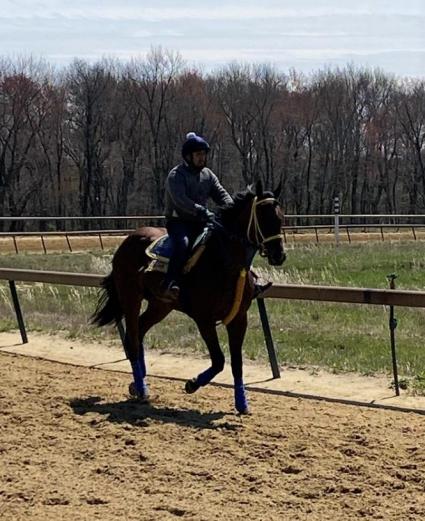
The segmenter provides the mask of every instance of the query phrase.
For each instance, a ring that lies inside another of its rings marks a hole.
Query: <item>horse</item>
[[[164,274],[145,270],[151,260],[146,253],[146,248],[167,231],[163,228],[143,226],[125,238],[113,256],[111,273],[102,280],[102,290],[91,322],[99,326],[114,323],[119,324],[124,316],[126,328],[124,348],[131,365],[134,380],[129,387],[130,396],[145,402],[149,400],[144,349],[144,337],[151,327],[163,320],[173,310],[183,312],[194,320],[211,357],[211,366],[185,383],[185,391],[190,394],[205,386],[224,368],[225,360],[218,340],[217,325],[222,322],[227,330],[234,387],[234,401],[236,410],[241,414],[249,413],[248,399],[243,381],[242,347],[247,328],[247,312],[255,295],[255,276],[250,268],[253,258],[258,251],[267,259],[270,265],[282,265],[286,257],[281,229],[283,215],[278,200],[280,185],[275,191],[264,191],[261,181],[233,195],[233,204],[220,211],[217,230],[213,230],[198,261],[184,277],[178,302],[161,300],[159,289]],[[140,314],[143,298],[148,302],[144,312]]]

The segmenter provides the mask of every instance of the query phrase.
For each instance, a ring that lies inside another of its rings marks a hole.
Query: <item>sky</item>
[[[328,66],[343,67],[348,64],[361,67],[379,68],[399,76],[425,77],[425,0],[210,0],[153,0],[0,0],[0,55],[14,58],[24,56],[41,57],[53,64],[66,65],[77,57],[93,62],[104,57],[116,57],[125,61],[135,56],[144,56],[153,47],[160,47],[180,53],[185,61],[208,70],[219,68],[231,62],[271,64],[284,72],[293,69],[308,74]]]

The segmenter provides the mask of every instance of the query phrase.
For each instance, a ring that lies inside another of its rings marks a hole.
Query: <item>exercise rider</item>
[[[166,182],[165,203],[166,228],[171,241],[171,254],[167,272],[163,285],[161,295],[164,299],[175,300],[179,297],[182,269],[189,255],[189,249],[195,238],[201,233],[207,222],[214,219],[214,213],[209,210],[206,205],[210,198],[219,206],[223,207],[233,204],[232,198],[219,181],[216,175],[206,166],[208,153],[210,149],[209,144],[201,137],[190,131],[187,135],[182,147],[183,162],[172,169],[168,175]]]

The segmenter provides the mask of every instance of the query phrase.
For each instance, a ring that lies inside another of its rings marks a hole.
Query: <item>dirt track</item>
[[[419,520],[425,517],[425,418],[420,415],[363,409],[347,406],[251,393],[252,416],[240,418],[232,413],[230,389],[211,387],[189,397],[182,393],[182,383],[156,379],[151,381],[155,396],[151,407],[127,401],[126,390],[128,375],[65,365],[0,352],[2,375],[0,386],[0,516],[2,520],[116,520],[166,520],[170,519],[211,520],[243,519],[258,520],[344,520],[356,519]]]

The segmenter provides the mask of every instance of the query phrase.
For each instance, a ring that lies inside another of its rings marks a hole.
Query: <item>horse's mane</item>
[[[245,206],[247,201],[252,201],[256,194],[248,187],[248,188],[242,191],[238,191],[232,195],[233,204],[223,207],[219,208],[219,215],[220,219],[224,226],[231,225],[234,221],[239,215]],[[266,197],[274,197],[274,193],[266,191],[262,194],[261,198]]]
[[[251,200],[254,198],[254,194],[249,188],[245,190],[237,192],[232,195],[233,203],[227,206],[219,208],[219,216],[221,221],[224,225],[231,224],[234,220],[240,213],[244,207],[248,199]]]

